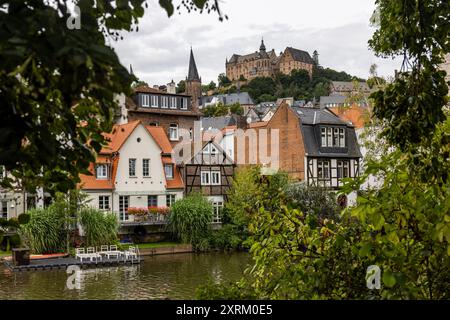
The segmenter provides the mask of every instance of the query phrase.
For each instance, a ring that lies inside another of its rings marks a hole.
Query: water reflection
[[[210,277],[216,281],[238,280],[250,259],[247,253],[209,253],[207,254],[181,254],[146,257],[145,261],[140,265],[111,267],[81,270],[80,279],[81,288],[69,290],[65,285],[69,275],[65,270],[31,271],[25,272],[12,272],[4,266],[0,266],[0,299],[190,299],[194,298],[196,288]]]

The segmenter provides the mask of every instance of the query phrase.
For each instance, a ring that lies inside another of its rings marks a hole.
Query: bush
[[[304,183],[291,184],[287,190],[287,197],[292,203],[292,205],[307,215],[312,215],[320,219],[331,218],[336,220],[339,216],[340,208],[337,202],[335,193],[324,188],[308,186]]]
[[[97,246],[114,243],[118,240],[117,236],[118,224],[117,217],[112,213],[105,213],[96,209],[92,208],[87,208],[80,211],[79,216],[79,221],[83,229],[85,237],[85,246]]]
[[[229,224],[225,224],[218,230],[212,232],[210,239],[210,246],[214,248],[221,249],[237,249],[241,247],[244,240],[244,238],[238,227],[235,225]]]
[[[179,239],[183,242],[192,244],[194,248],[201,250],[205,249],[208,245],[208,239],[210,235],[210,225],[212,218],[212,205],[206,198],[198,194],[194,194],[177,201],[171,206],[171,213],[169,217],[169,222],[168,226],[171,232]]]
[[[64,218],[58,214],[51,207],[46,209],[33,209],[27,212],[31,215],[28,223],[21,226],[19,233],[22,237],[25,243],[30,249],[32,253],[53,253],[60,252],[64,249],[65,237]]]

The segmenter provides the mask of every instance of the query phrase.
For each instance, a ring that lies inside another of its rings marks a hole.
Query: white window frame
[[[333,140],[333,128],[329,127],[327,127],[326,130],[326,134],[327,146],[330,147],[332,146]]]
[[[137,159],[135,158],[129,158],[129,164],[128,169],[129,177],[136,177],[136,167]],[[133,175],[132,173],[132,169],[134,173]]]
[[[164,172],[167,180],[173,180],[174,178],[174,165],[172,164],[165,164],[164,167]],[[168,171],[168,168],[171,168],[171,171]],[[170,173],[171,173],[171,175],[167,174]]]
[[[209,154],[210,152],[210,144],[206,144],[205,147],[204,147],[202,152],[204,153],[202,154]]]
[[[320,180],[326,180],[330,179],[330,160],[317,160],[317,178]],[[319,174],[319,169],[321,169],[321,174]]]
[[[169,127],[169,139],[172,141],[178,141],[179,139],[179,131],[178,124],[170,124]]]
[[[201,171],[201,185],[210,185],[211,183],[211,172],[209,171]]]
[[[149,107],[150,99],[150,95],[146,94],[142,94],[141,97],[142,95],[142,107]]]
[[[128,196],[119,196],[119,220],[122,221],[127,221],[129,220],[129,216],[127,211],[129,207],[130,199],[130,197]]]
[[[150,177],[150,159],[146,158],[144,159],[142,159],[142,171],[143,177]]]
[[[154,95],[151,95],[151,107],[156,108],[158,107],[158,96]]]
[[[166,197],[166,205],[167,207],[171,207],[176,201],[176,195],[174,194],[167,194]]]
[[[97,164],[96,167],[96,178],[100,180],[107,180],[108,178],[108,165],[106,164]],[[101,169],[101,173],[99,176],[99,169]]]
[[[220,185],[221,183],[221,172],[217,170],[218,171],[214,170],[216,171],[211,171],[210,179],[211,185]]]
[[[324,147],[328,144],[325,143],[327,142],[326,137],[326,129],[327,128],[323,127],[321,129],[321,143],[322,147]]]
[[[187,110],[188,104],[188,99],[186,98],[182,98],[182,100],[181,109],[186,110]]]
[[[161,108],[168,108],[168,97],[166,96],[161,96]]]
[[[338,179],[351,177],[350,176],[350,165],[348,160],[337,160],[337,177]],[[346,170],[346,175],[345,173]]]
[[[210,145],[210,153],[216,155],[214,154],[218,154],[219,150],[218,152],[218,149],[215,145],[211,144]]]
[[[102,195],[101,194],[98,198],[98,206],[99,210],[107,211],[110,210],[110,196]]]
[[[170,97],[170,108],[173,109],[177,109],[176,101],[176,97]]]
[[[222,212],[224,205],[223,201],[213,201],[212,204],[213,208],[212,219],[212,223],[222,223]]]
[[[345,133],[345,129],[343,128],[339,128],[339,146],[341,147],[345,147],[346,145]]]

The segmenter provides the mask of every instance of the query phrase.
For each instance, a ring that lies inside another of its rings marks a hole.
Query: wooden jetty
[[[143,258],[139,257],[134,259],[112,258],[105,258],[97,260],[99,261],[93,260],[94,261],[86,260],[81,261],[73,257],[66,257],[64,258],[42,259],[36,259],[30,260],[30,264],[26,265],[16,266],[10,261],[4,260],[5,265],[13,271],[23,271],[40,270],[63,269],[67,269],[68,266],[72,265],[76,265],[82,268],[88,268],[107,267],[121,265],[127,265],[138,264],[142,262]]]

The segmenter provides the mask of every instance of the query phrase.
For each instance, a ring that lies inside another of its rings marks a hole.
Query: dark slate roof
[[[219,101],[225,105],[231,105],[235,103],[239,103],[242,105],[253,105],[254,103],[253,101],[247,92],[239,92],[241,93],[222,94],[211,96],[203,96],[201,99],[200,105],[204,105],[207,103],[211,103],[212,99],[216,97]]]
[[[193,53],[192,49],[191,47],[190,55],[189,68],[188,72],[188,76],[187,80],[196,80],[200,81],[200,78],[197,69]]]
[[[217,129],[221,130],[227,126],[236,125],[236,120],[231,116],[222,116],[220,117],[204,117],[201,119],[202,123],[202,128],[205,130],[213,129]]]
[[[297,115],[301,121],[301,129],[305,147],[305,150],[308,156],[322,157],[349,158],[358,158],[362,157],[358,144],[355,130],[353,126],[345,122],[328,110],[326,109],[299,107],[290,107]],[[346,148],[321,147],[320,144],[321,134],[320,129],[321,125],[332,125],[346,128]]]
[[[318,126],[302,124],[301,127],[305,149],[307,156],[320,157],[348,158],[361,158],[362,156],[359,148],[355,131],[353,127],[346,127],[346,148],[326,148],[320,147],[320,127]]]
[[[327,109],[312,108],[304,107],[291,107],[294,111],[301,120],[303,124],[308,124],[312,125],[317,124],[327,124],[342,125],[346,125],[346,123]]]
[[[294,60],[310,64],[313,64],[314,62],[314,61],[311,57],[308,52],[290,47],[287,47],[286,49],[292,56]]]

